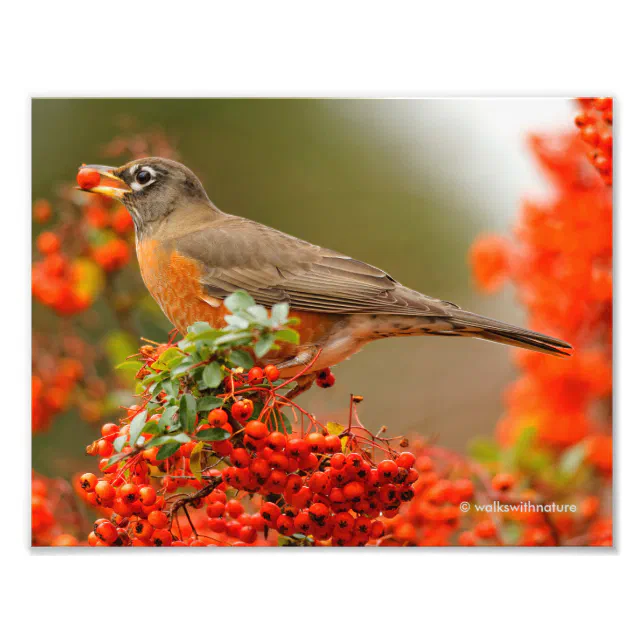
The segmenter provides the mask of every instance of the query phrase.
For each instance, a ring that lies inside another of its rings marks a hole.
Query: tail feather
[[[569,357],[572,353],[573,349],[571,345],[561,340],[523,328],[514,326],[489,318],[465,311],[458,310],[454,313],[450,321],[461,335],[466,335],[482,339],[561,357]]]

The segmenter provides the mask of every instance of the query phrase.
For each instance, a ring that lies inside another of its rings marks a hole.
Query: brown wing
[[[269,306],[278,302],[288,302],[293,309],[327,313],[356,313],[418,315],[449,317],[458,307],[450,303],[428,297],[403,286],[382,270],[333,251],[319,247],[258,223],[238,217],[226,217],[210,227],[182,236],[176,243],[176,251],[199,262],[203,269],[202,284],[209,295],[222,298],[239,289],[247,291],[258,303]]]

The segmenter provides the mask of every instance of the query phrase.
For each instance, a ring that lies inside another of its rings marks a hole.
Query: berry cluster
[[[131,380],[126,373],[113,371],[113,366],[120,363],[135,350],[138,320],[143,316],[152,321],[155,316],[161,324],[162,313],[148,307],[138,269],[132,261],[132,220],[126,209],[112,200],[79,191],[68,184],[59,190],[54,207],[49,200],[39,199],[33,203],[34,226],[37,232],[34,247],[37,256],[32,267],[32,290],[35,302],[32,362],[32,428],[35,433],[48,428],[60,413],[73,407],[79,411],[81,418],[94,426],[104,414],[113,411],[116,401],[128,396]],[[161,152],[176,156],[159,135],[120,139],[119,146],[128,140],[138,155],[152,155]],[[57,314],[52,317],[42,307]],[[91,345],[83,338],[93,338]]]
[[[578,99],[583,109],[575,118],[575,124],[579,129],[581,138],[588,146],[587,155],[589,160],[599,173],[607,186],[612,186],[613,176],[613,98],[603,97],[605,98],[584,98]]]
[[[551,471],[541,471],[539,480],[535,479],[535,470],[525,464],[527,458],[544,458],[533,446],[524,445],[519,453],[513,448],[493,454],[491,445],[486,445],[484,450],[473,450],[476,457],[482,460],[493,457],[496,461],[483,463],[417,440],[414,449],[419,477],[415,485],[415,496],[396,517],[386,523],[386,545],[451,546],[498,546],[611,545],[611,532],[606,520],[600,517],[601,499],[585,490],[569,486],[564,501],[575,506],[575,511],[558,512],[538,511],[533,508],[546,505],[560,493],[551,480],[564,478],[565,458]],[[509,511],[498,514],[476,510],[476,506],[492,505],[495,501],[510,506]],[[498,469],[498,461],[512,464],[513,471]]]
[[[530,142],[539,164],[552,183],[552,195],[546,202],[525,201],[513,237],[486,236],[476,241],[470,252],[474,276],[480,288],[492,292],[511,280],[529,315],[529,326],[567,340],[576,348],[574,357],[559,361],[537,353],[517,352],[516,358],[521,374],[506,393],[506,412],[497,426],[497,437],[506,448],[516,450],[529,434],[532,453],[525,453],[518,467],[554,497],[562,491],[552,483],[564,481],[573,487],[576,504],[585,509],[588,522],[592,518],[587,511],[595,505],[586,487],[596,490],[602,484],[609,493],[612,457],[612,100],[607,98],[579,99],[583,112],[574,119],[580,133],[557,136],[532,136]],[[581,542],[605,545],[611,540],[609,520],[593,518],[585,527],[585,535],[573,537]],[[542,534],[524,540],[528,543],[547,541]],[[609,494],[600,504],[609,503]]]
[[[35,433],[43,431],[49,427],[54,416],[62,412],[68,407],[73,390],[83,375],[83,366],[80,361],[69,358],[57,361],[55,370],[44,370],[38,373],[34,373],[31,380],[32,390],[32,431]]]
[[[229,335],[234,343],[241,342],[237,328],[217,331],[198,323],[181,343],[142,347],[137,378],[144,384],[143,404],[131,408],[120,426],[109,422],[101,429],[101,437],[89,446],[87,452],[100,458],[100,477],[88,472],[79,479],[83,498],[103,514],[89,538],[90,545],[264,545],[278,542],[282,545],[362,545],[380,540],[386,532],[383,521],[395,517],[403,506],[414,498],[415,458],[410,452],[397,453],[389,446],[390,441],[371,434],[358,420],[345,428],[333,422],[324,426],[284,394],[292,382],[282,380],[275,365],[239,367],[228,366],[229,359],[247,361],[246,355],[233,348],[228,354],[220,349]],[[247,308],[235,308],[236,295],[226,300],[227,307],[238,317],[250,310],[266,333],[270,327],[276,339],[284,337],[275,308],[270,321],[251,301],[245,300]],[[212,341],[214,354],[204,360],[206,341]],[[332,384],[333,375],[326,369],[319,380]],[[252,346],[259,340],[251,328],[247,342]],[[301,423],[297,431],[286,412]],[[214,379],[211,367],[216,364],[219,375]],[[360,397],[352,397],[351,414]],[[194,373],[181,367],[195,367]],[[189,526],[179,520],[185,516]]]
[[[74,204],[78,207],[85,222],[84,236],[79,237],[78,228],[63,224],[56,232],[50,230],[42,232],[36,240],[36,247],[42,256],[41,260],[34,263],[32,273],[32,293],[37,300],[60,315],[68,316],[77,314],[88,309],[99,294],[103,280],[101,272],[109,273],[125,267],[131,260],[130,245],[127,238],[132,230],[131,218],[124,207],[115,207],[101,197],[78,193],[72,196]],[[42,201],[38,208],[34,208],[34,213],[42,211]]]
[[[570,447],[589,437],[600,436],[610,437],[610,415],[595,413],[597,405],[609,411],[612,388],[612,192],[586,161],[582,144],[576,136],[536,137],[531,138],[532,147],[543,168],[554,181],[554,195],[550,202],[525,202],[514,238],[484,237],[476,241],[471,250],[471,257],[477,282],[488,291],[497,288],[506,280],[512,281],[522,302],[528,310],[530,327],[566,339],[575,347],[575,356],[565,360],[555,360],[545,355],[523,351],[515,353],[522,375],[509,389],[506,396],[508,410],[498,427],[499,438],[506,443],[513,442],[525,427],[527,418],[537,428],[540,439],[556,447]]]
[[[39,546],[75,546],[80,544],[72,533],[77,531],[81,520],[75,511],[68,484],[62,481],[50,480],[32,473],[31,506],[32,545]]]
[[[32,293],[37,300],[60,315],[74,315],[88,308],[92,302],[90,296],[82,291],[82,286],[80,282],[80,274],[73,262],[66,254],[61,251],[61,240],[59,235],[50,231],[41,233],[37,240],[36,245],[43,258],[34,264],[32,270]]]

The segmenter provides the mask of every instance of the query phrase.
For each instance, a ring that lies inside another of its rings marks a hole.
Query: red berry
[[[119,427],[113,423],[107,423],[102,426],[101,430],[101,434],[104,439],[109,440],[113,442],[118,435],[119,431]]]
[[[587,125],[582,128],[580,132],[582,140],[591,145],[595,145],[598,140],[598,133],[596,127],[592,125]]]
[[[209,412],[208,417],[208,423],[214,427],[221,427],[228,422],[228,415],[226,411],[222,409],[218,408],[213,410]]]
[[[329,435],[325,437],[325,453],[332,454],[336,452],[340,452],[342,448],[341,439],[336,435]]]
[[[232,404],[231,410],[231,414],[235,420],[242,423],[246,422],[252,415],[254,407],[253,402],[247,399],[242,399]]]
[[[405,469],[409,469],[413,467],[417,458],[412,453],[408,452],[403,452],[397,457],[395,461],[398,466]]]
[[[380,482],[387,482],[393,480],[396,476],[398,472],[398,465],[394,461],[390,460],[384,460],[378,464],[377,468],[378,476]]]
[[[161,547],[166,547],[172,545],[172,536],[169,530],[163,529],[155,529],[152,535],[152,542],[154,546]]]
[[[316,379],[316,383],[319,387],[323,388],[327,388],[333,386],[335,382],[335,377],[328,368],[319,372]]]
[[[270,382],[274,382],[279,379],[280,375],[279,369],[276,366],[268,364],[264,369],[264,372],[266,377]]]
[[[108,503],[114,499],[116,495],[116,491],[110,483],[104,480],[99,480],[96,485],[94,491],[101,502],[104,505]]]
[[[293,519],[287,516],[281,515],[276,522],[276,528],[278,532],[282,535],[289,536],[295,532],[294,523]]]
[[[81,488],[87,492],[92,492],[95,488],[98,480],[96,476],[92,473],[86,473],[80,477],[80,482]]]
[[[208,505],[206,508],[206,512],[209,518],[216,518],[221,517],[224,513],[226,509],[226,504],[220,501],[218,501]]]
[[[282,493],[286,485],[287,481],[287,475],[284,471],[278,470],[273,470],[270,474],[266,483],[267,489],[273,493],[277,494]]]
[[[344,454],[340,453],[335,453],[330,459],[330,464],[333,469],[340,470],[345,466],[346,462],[346,458]]]
[[[149,486],[144,486],[139,489],[139,500],[143,506],[151,506],[157,501],[157,497],[156,492],[153,487]]]
[[[312,520],[317,524],[321,526],[325,523],[330,513],[329,508],[322,503],[315,503],[310,506],[309,511],[309,515]]]
[[[476,525],[474,529],[474,534],[478,537],[482,539],[488,539],[493,537],[496,533],[496,526],[492,520],[484,520]]]
[[[458,540],[459,545],[464,546],[472,546],[476,545],[476,538],[473,532],[469,531],[464,531],[459,535]]]
[[[247,376],[248,380],[248,384],[255,385],[262,383],[264,379],[264,372],[262,368],[255,366],[250,369]]]
[[[385,529],[384,525],[380,520],[376,520],[371,523],[370,528],[370,538],[377,539],[383,536]]]
[[[346,484],[343,489],[344,494],[348,501],[354,503],[360,500],[363,495],[365,491],[364,485],[357,481],[353,481]]]
[[[245,448],[237,448],[232,451],[230,458],[231,462],[235,467],[240,468],[245,468],[249,466],[251,459],[250,455]]]
[[[344,511],[345,512],[340,512],[335,515],[335,524],[340,530],[352,532],[355,521],[354,517],[348,512]]]
[[[133,503],[138,500],[139,496],[139,491],[138,486],[130,483],[126,483],[120,488],[119,493],[120,498],[124,500],[127,503]]]
[[[513,475],[508,473],[499,473],[493,477],[492,482],[492,486],[495,490],[502,491],[506,491],[513,487],[515,483],[515,479]]]
[[[309,534],[311,530],[312,526],[312,522],[308,512],[300,512],[294,519],[294,526],[297,532],[305,534]]]
[[[163,512],[158,510],[154,510],[148,515],[147,520],[154,528],[161,529],[165,528],[168,524],[168,519],[167,515]]]
[[[94,531],[97,536],[104,542],[108,544],[112,544],[117,539],[118,535],[116,527],[109,521],[105,521],[95,526]]]
[[[318,472],[313,473],[310,477],[309,482],[309,486],[313,493],[323,494],[331,489],[331,480],[328,472]]]
[[[454,501],[458,503],[462,501],[471,499],[474,493],[474,486],[473,482],[469,479],[458,479],[453,482]]]
[[[81,188],[85,190],[89,190],[99,185],[101,179],[100,175],[96,170],[89,168],[85,167],[81,167],[77,175],[76,179],[78,184]]]
[[[280,508],[274,503],[270,502],[264,502],[260,508],[260,514],[267,524],[271,527],[273,527],[278,518],[281,514]]]
[[[603,111],[610,109],[612,110],[612,106],[613,102],[612,98],[608,97],[603,97],[599,98],[595,98],[593,102],[594,107],[598,110]]]
[[[48,231],[41,233],[37,239],[36,244],[39,251],[44,255],[49,255],[59,251],[61,245],[59,237],[55,233]]]
[[[312,452],[324,452],[325,448],[325,438],[323,434],[315,432],[311,432],[313,433],[308,434],[305,439],[311,448]]]
[[[288,440],[286,444],[286,451],[288,455],[294,458],[299,458],[307,456],[310,453],[311,449],[309,445],[305,440],[297,438],[293,438]]]
[[[244,429],[245,434],[255,440],[261,440],[265,439],[269,436],[269,432],[268,428],[265,423],[257,420],[253,420],[248,422]]]
[[[272,449],[276,451],[280,451],[284,449],[287,441],[286,437],[283,433],[279,432],[272,432],[268,437],[267,441],[267,445]]]
[[[227,512],[229,516],[235,519],[242,515],[244,511],[244,507],[237,499],[232,499],[227,502],[225,507]]]
[[[247,544],[254,543],[257,539],[257,531],[254,526],[246,525],[241,528],[239,534],[239,540]]]

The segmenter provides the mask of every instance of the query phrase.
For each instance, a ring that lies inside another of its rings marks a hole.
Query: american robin
[[[384,271],[348,256],[304,241],[254,221],[224,213],[211,202],[200,181],[192,171],[178,162],[162,158],[142,158],[117,168],[96,165],[83,166],[100,174],[100,183],[88,190],[120,200],[132,215],[136,232],[136,249],[142,277],[148,289],[170,321],[183,333],[196,321],[205,321],[215,328],[224,325],[225,308],[222,299],[237,290],[244,289],[260,304],[268,306],[285,301],[299,320],[300,346],[283,345],[278,353],[269,354],[269,361],[276,364],[283,376],[290,377],[298,373],[317,356],[312,369],[298,380],[298,393],[309,388],[319,371],[343,361],[371,341],[386,337],[433,335],[474,337],[559,356],[569,355],[570,345],[557,339],[468,312],[449,302],[436,299],[405,287]]]

